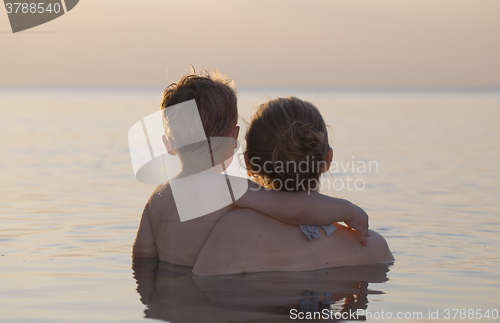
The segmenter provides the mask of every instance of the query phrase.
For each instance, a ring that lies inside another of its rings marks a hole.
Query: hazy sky
[[[238,87],[402,87],[406,88],[457,87],[479,87],[500,88],[500,1],[420,0],[411,1],[397,0],[294,1],[286,0],[169,1],[165,0],[132,1],[127,0],[82,0],[73,10],[56,20],[23,32],[12,34],[6,12],[0,13],[0,87],[35,86],[80,87],[165,86],[189,70],[189,63],[200,69],[207,67],[217,68],[234,78]]]

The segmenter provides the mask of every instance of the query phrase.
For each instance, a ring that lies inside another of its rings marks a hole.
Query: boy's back
[[[144,209],[145,214],[142,214],[149,220],[159,259],[172,264],[194,266],[196,260],[218,219],[235,208],[232,206],[225,207],[217,211],[201,217],[187,221],[181,222],[179,216],[170,186],[168,183],[159,185],[152,194]]]

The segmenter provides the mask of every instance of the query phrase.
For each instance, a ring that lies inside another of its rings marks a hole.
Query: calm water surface
[[[161,89],[151,91],[0,91],[0,321],[5,322],[136,322],[152,318],[175,322],[288,322],[291,308],[306,313],[329,308],[337,312],[365,309],[373,315],[422,312],[422,319],[392,321],[444,322],[457,321],[494,322],[492,318],[473,319],[445,318],[446,309],[500,310],[500,146],[500,94],[492,92],[361,92],[239,91],[240,113],[246,122],[256,106],[270,97],[294,95],[312,102],[318,107],[333,130],[332,142],[337,163],[377,161],[378,171],[364,173],[348,169],[333,173],[335,180],[358,179],[364,182],[364,190],[329,187],[323,193],[346,198],[365,208],[370,215],[371,227],[385,236],[397,261],[393,264],[331,269],[301,273],[267,273],[209,278],[194,278],[188,268],[147,261],[131,264],[130,249],[142,209],[153,187],[135,181],[128,152],[127,131],[134,123],[157,109]],[[428,311],[439,313],[439,320],[429,320]],[[388,322],[367,315],[359,320]]]

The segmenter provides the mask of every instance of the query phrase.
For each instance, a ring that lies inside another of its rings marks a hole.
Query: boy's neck
[[[193,151],[183,153],[178,155],[181,165],[181,171],[177,177],[178,178],[184,177],[196,174],[207,170],[212,169],[214,173],[221,173],[228,167],[232,160],[234,151],[233,144],[234,139],[224,138],[213,138],[211,141],[211,146],[204,145],[200,148]]]
[[[212,161],[209,155],[201,155],[196,158],[189,157],[191,158],[186,158],[182,157],[180,158],[181,164],[181,169],[180,173],[175,178],[180,178],[190,176],[210,169],[212,172],[220,174],[229,166],[230,160],[223,163],[220,163],[213,166]]]

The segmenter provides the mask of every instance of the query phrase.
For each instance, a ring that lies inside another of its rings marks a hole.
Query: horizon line
[[[317,92],[500,92],[500,87],[481,87],[477,86],[461,87],[446,86],[422,87],[356,87],[336,87],[318,86],[314,87],[308,86],[301,87],[293,86],[244,86],[242,87],[236,87],[237,91],[251,92],[256,91],[273,91],[275,92],[282,91]],[[4,87],[0,86],[0,91],[123,91],[127,90],[140,91],[155,91],[162,90],[167,87],[159,86],[12,86]]]

